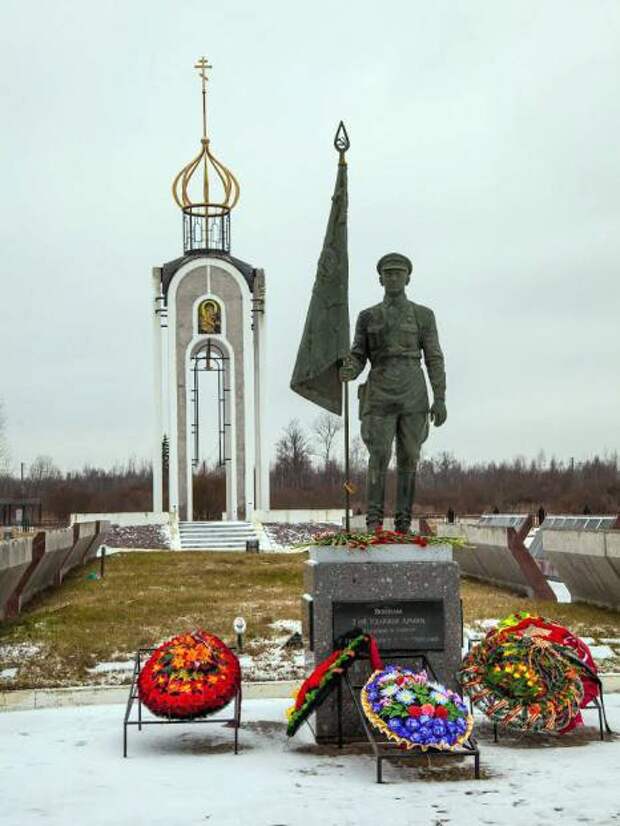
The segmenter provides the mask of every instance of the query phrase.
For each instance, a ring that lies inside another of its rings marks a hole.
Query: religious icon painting
[[[222,331],[221,312],[221,308],[218,302],[213,299],[206,299],[199,304],[198,309],[198,332],[201,334],[220,334]]]

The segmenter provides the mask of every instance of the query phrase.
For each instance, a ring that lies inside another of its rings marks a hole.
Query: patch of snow
[[[4,644],[0,646],[0,660],[20,660],[29,658],[37,654],[41,651],[41,646],[35,645],[31,643],[23,642],[25,643]]]
[[[105,541],[107,548],[155,550],[165,550],[171,548],[171,534],[169,526],[159,525],[112,525],[106,534]]]
[[[620,638],[601,638],[599,642],[610,645],[615,645],[620,646]]]
[[[269,626],[275,630],[287,633],[289,637],[295,633],[301,633],[302,629],[302,623],[298,620],[293,620],[283,619],[272,622]]]
[[[134,659],[125,661],[106,662],[106,661],[98,663],[94,667],[86,669],[90,674],[106,674],[114,672],[129,672],[133,671],[134,665]]]
[[[2,823],[24,826],[63,826],[87,822],[92,826],[277,826],[375,826],[379,824],[507,824],[521,826],[540,824],[612,824],[620,820],[617,775],[620,753],[620,740],[599,742],[594,711],[587,715],[588,728],[527,744],[506,736],[494,744],[491,727],[477,719],[476,733],[481,751],[482,781],[472,779],[472,761],[431,763],[432,769],[421,768],[384,762],[384,785],[374,783],[375,764],[369,750],[316,746],[305,725],[293,739],[287,739],[285,713],[289,700],[243,701],[239,756],[232,753],[233,730],[220,725],[166,725],[129,729],[129,759],[122,760],[121,739],[122,708],[115,706],[71,707],[0,714],[0,741],[2,745]],[[620,694],[605,697],[611,727],[620,728]],[[23,782],[36,772],[36,783]]]
[[[615,652],[607,645],[590,645],[590,650],[593,657],[596,661],[600,661],[613,658],[616,656]]]
[[[304,543],[311,543],[313,536],[320,533],[337,530],[338,526],[332,523],[301,522],[303,523],[263,523],[263,529],[268,537],[273,551],[278,549],[282,552],[289,551],[297,552],[305,550],[305,548],[290,547]]]
[[[477,622],[476,625],[477,625],[486,631],[488,631],[494,628],[499,624],[500,620],[496,618],[492,619],[484,619]]]
[[[564,583],[556,580],[547,579],[549,585],[554,592],[559,603],[571,603],[572,600],[570,592]]]
[[[300,661],[299,654],[283,647],[283,643],[288,639],[288,636],[276,640],[258,639],[253,641],[253,645],[260,646],[261,650],[254,654],[252,653],[244,654],[241,663],[243,679],[249,681],[262,681],[300,679],[304,677],[304,669],[303,654]]]
[[[5,668],[0,671],[0,679],[7,680],[13,680],[16,676],[19,668]]]

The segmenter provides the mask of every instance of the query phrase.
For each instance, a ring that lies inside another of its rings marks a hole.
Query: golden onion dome
[[[239,184],[234,174],[220,161],[211,152],[209,139],[207,135],[207,70],[212,68],[203,56],[194,66],[199,72],[202,82],[203,120],[203,133],[200,152],[176,175],[172,185],[173,199],[180,208],[195,215],[212,216],[228,214],[238,202],[240,191]],[[194,188],[195,198],[190,192],[190,187]],[[200,188],[196,185],[200,182]]]

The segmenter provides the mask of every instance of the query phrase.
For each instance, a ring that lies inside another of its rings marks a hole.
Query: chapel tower
[[[207,105],[208,70],[212,68],[203,56],[196,64],[202,85],[202,134],[200,152],[173,178],[172,196],[182,215],[183,255],[153,270],[154,305],[155,433],[153,452],[153,511],[176,510],[181,521],[194,520],[193,471],[205,461],[221,466],[226,478],[226,518],[230,520],[250,520],[255,510],[269,510],[269,464],[264,441],[265,272],[231,255],[231,213],[239,201],[240,189],[236,176],[213,154],[208,130]]]

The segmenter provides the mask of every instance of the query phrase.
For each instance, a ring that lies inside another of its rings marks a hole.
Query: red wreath
[[[208,715],[224,707],[232,700],[239,688],[241,679],[239,662],[235,654],[217,637],[200,630],[191,633],[178,635],[164,643],[154,651],[142,669],[138,679],[138,692],[140,700],[157,716],[179,719],[190,719]]]
[[[361,652],[368,652],[373,671],[379,669],[383,669],[383,665],[376,642],[370,634],[360,634],[348,642],[344,647],[336,650],[318,665],[304,682],[295,696],[295,703],[287,711],[288,720],[287,735],[292,737],[302,724],[309,716],[326,698],[337,685],[337,677],[341,676],[353,663]]]

